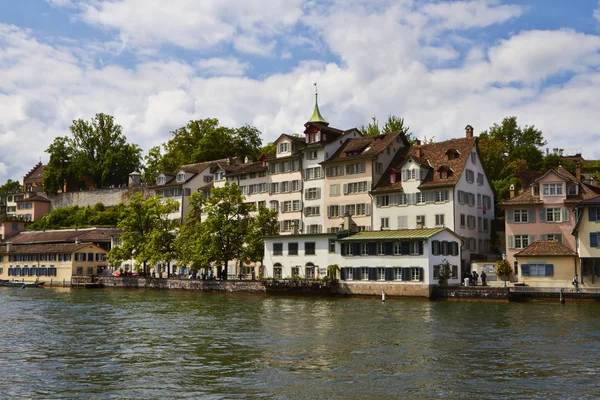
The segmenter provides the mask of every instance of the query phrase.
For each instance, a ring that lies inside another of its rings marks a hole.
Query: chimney
[[[141,174],[137,171],[135,171],[129,174],[129,180],[128,185],[131,189],[131,187],[136,187],[140,186],[141,182]]]
[[[343,230],[350,232],[355,232],[356,230],[356,225],[352,219],[351,215],[348,213],[347,212],[344,216]]]
[[[421,145],[421,141],[419,139],[415,139],[414,141],[414,145],[416,146],[420,146]]]
[[[417,148],[415,152],[415,154],[417,158],[421,158],[422,156],[422,150],[421,148]]]
[[[467,125],[465,128],[466,134],[466,138],[473,138],[473,127],[471,125]]]
[[[581,169],[580,162],[577,162],[576,165],[576,175],[577,181],[581,181]]]
[[[514,198],[515,196],[515,188],[514,184],[511,184],[510,187],[510,199]]]

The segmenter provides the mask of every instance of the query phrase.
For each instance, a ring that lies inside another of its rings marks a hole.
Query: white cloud
[[[18,180],[39,158],[48,161],[44,151],[56,136],[66,135],[72,119],[88,119],[98,112],[113,114],[129,139],[146,150],[171,138],[168,132],[186,124],[189,119],[216,117],[226,126],[256,125],[267,142],[283,133],[301,132],[314,104],[313,82],[318,82],[321,113],[334,127],[349,128],[367,123],[374,114],[383,119],[389,114],[402,115],[416,136],[441,140],[464,135],[464,126],[471,123],[478,133],[508,115],[517,115],[520,124],[534,124],[543,131],[550,147],[569,147],[594,142],[600,121],[596,105],[600,103],[600,37],[568,29],[507,31],[501,40],[485,43],[472,37],[482,26],[501,25],[523,15],[523,9],[490,1],[435,2],[429,3],[414,0],[302,2],[248,2],[244,1],[202,2],[183,0],[168,8],[161,1],[115,0],[108,2],[83,0],[67,10],[77,12],[81,20],[114,33],[107,42],[83,41],[46,43],[36,37],[36,32],[9,25],[0,25],[0,161],[0,183],[9,178]],[[261,65],[239,60],[260,58],[262,64],[297,58],[296,49],[310,52],[310,59],[299,62],[294,68],[274,73],[263,73]],[[159,48],[163,43],[186,49],[206,49],[191,63],[172,55],[165,59]],[[138,58],[127,67],[111,62],[114,54],[127,54],[134,49]],[[23,146],[23,138],[36,146]],[[236,52],[253,55],[242,59]],[[249,70],[260,78],[248,78]]]
[[[244,63],[233,57],[227,58],[212,58],[199,60],[196,64],[203,73],[209,76],[241,76],[251,66],[247,63]]]

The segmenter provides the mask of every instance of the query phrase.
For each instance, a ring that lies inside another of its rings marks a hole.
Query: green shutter
[[[589,221],[596,221],[597,219],[597,208],[595,207],[589,207],[588,209],[588,213]]]
[[[506,210],[506,222],[509,223],[513,223],[514,221],[514,211],[516,210],[512,210],[508,209],[510,210]]]
[[[410,279],[410,268],[402,268],[402,280],[405,281],[409,281]]]
[[[531,223],[535,223],[536,221],[536,213],[535,209],[529,209],[528,212],[528,222]]]
[[[590,232],[590,247],[598,247],[598,233],[596,232]]]
[[[539,211],[539,222],[546,222],[546,209],[544,208],[540,208]]]
[[[553,270],[553,264],[546,264],[545,267],[545,276],[552,276],[554,275]]]
[[[529,276],[530,274],[530,269],[529,264],[521,264],[521,275],[524,276]]]
[[[565,207],[564,206],[561,210],[562,214],[562,222],[568,222],[570,218],[569,211],[569,209]]]
[[[513,235],[509,235],[508,238],[508,248],[514,248],[515,246],[514,236]]]
[[[424,268],[419,268],[420,272],[419,277],[420,275],[420,279],[418,280],[423,281],[424,281]]]

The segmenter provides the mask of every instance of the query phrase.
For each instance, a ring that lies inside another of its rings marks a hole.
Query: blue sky
[[[20,179],[37,161],[48,162],[47,148],[57,136],[67,135],[72,119],[91,119],[98,111],[114,115],[130,142],[138,143],[145,151],[168,140],[171,132],[191,119],[217,117],[226,126],[255,125],[263,132],[263,141],[273,141],[280,133],[298,133],[313,110],[313,81],[319,84],[321,112],[332,126],[345,129],[368,123],[374,114],[383,120],[389,113],[404,117],[415,137],[443,140],[464,135],[464,125],[472,124],[477,134],[506,116],[517,115],[520,125],[534,125],[542,130],[550,148],[583,149],[584,158],[600,158],[600,149],[596,148],[600,122],[596,105],[600,103],[600,4],[597,0],[559,1],[497,1],[337,0],[317,1],[295,0],[223,0],[218,2],[142,0],[0,0],[0,184],[8,179]]]

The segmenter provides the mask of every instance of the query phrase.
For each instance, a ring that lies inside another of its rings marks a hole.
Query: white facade
[[[327,266],[340,263],[339,245],[335,243],[336,234],[295,235],[295,234],[266,237],[265,242],[265,250],[263,263],[265,267],[265,278],[289,279],[294,277],[307,278],[319,278],[326,275]]]

